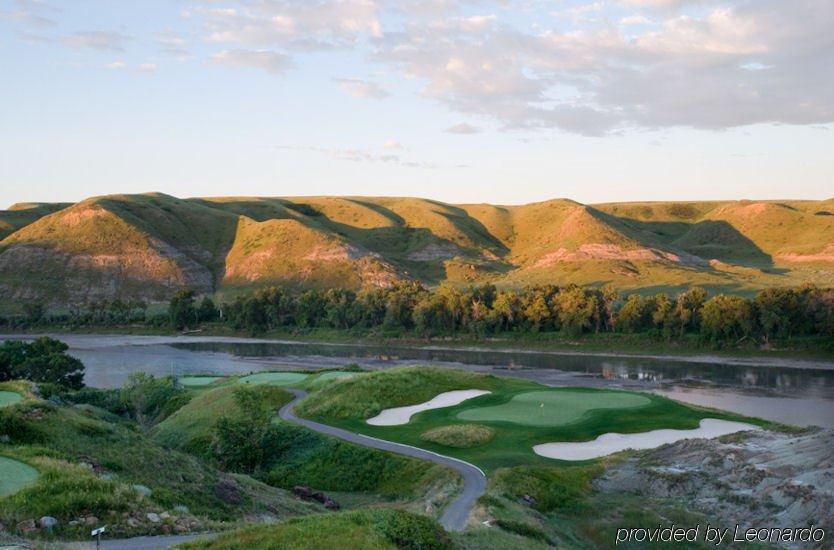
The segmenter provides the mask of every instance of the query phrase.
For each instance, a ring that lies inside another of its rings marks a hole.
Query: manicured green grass
[[[39,475],[37,470],[26,464],[6,457],[0,456],[0,498],[14,494],[36,481]]]
[[[221,379],[221,377],[209,376],[187,376],[185,377],[178,378],[178,382],[184,386],[191,387],[198,387],[207,386],[212,384]]]
[[[305,374],[292,372],[266,372],[248,375],[242,378],[238,379],[238,383],[247,384],[264,384],[286,386],[297,384],[306,379],[309,375]]]
[[[0,408],[9,406],[21,401],[22,401],[23,397],[21,394],[15,392],[5,391],[0,391]]]
[[[301,518],[275,525],[258,525],[227,533],[214,539],[187,543],[179,547],[184,550],[246,549],[263,550],[279,549],[294,550],[318,550],[324,548],[338,548],[372,550],[394,550],[401,548],[428,550],[440,550],[452,547],[449,537],[437,523],[427,517],[389,509],[376,509]]]
[[[470,421],[487,422],[507,422],[537,427],[558,426],[575,422],[591,411],[606,409],[629,409],[651,405],[651,400],[645,396],[632,393],[607,391],[591,394],[585,391],[554,390],[520,393],[506,403],[494,406],[467,409],[458,414],[457,418]]]
[[[405,367],[376,372],[339,383],[337,388],[330,386],[310,395],[300,408],[300,413],[316,420],[379,438],[400,442],[459,458],[477,465],[486,471],[518,465],[569,464],[535,455],[532,450],[534,445],[557,441],[589,441],[607,432],[636,433],[665,428],[678,429],[696,429],[702,417],[751,422],[762,425],[767,423],[724,412],[697,408],[651,394],[584,388],[551,388],[520,379],[502,378],[461,371],[423,367]],[[408,424],[400,426],[371,426],[365,421],[383,409],[421,403],[445,391],[476,388],[490,390],[490,394],[468,400],[456,406],[426,411],[413,416]],[[426,440],[421,436],[428,431],[452,425],[469,423],[466,419],[476,417],[496,433],[488,443],[475,447],[457,448]],[[536,410],[545,399],[545,408],[553,412],[559,422],[544,422]],[[485,410],[489,412],[504,408],[511,421],[474,412]],[[536,400],[511,402],[518,396],[532,393]],[[525,413],[533,420],[528,424],[519,424]],[[620,408],[603,408],[612,404],[620,404]]]

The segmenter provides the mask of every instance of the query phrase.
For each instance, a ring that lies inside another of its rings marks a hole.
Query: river
[[[775,366],[773,360],[756,358],[733,360],[697,356],[668,358],[634,357],[557,352],[513,351],[384,345],[309,343],[216,337],[170,337],[72,334],[51,336],[64,340],[70,347],[70,353],[83,361],[87,367],[86,384],[96,387],[119,387],[132,372],[141,371],[157,375],[174,374],[239,374],[265,370],[335,368],[350,362],[373,370],[402,365],[430,365],[454,367],[506,376],[516,376],[555,386],[611,387],[658,393],[678,400],[800,426],[815,425],[834,429],[834,362],[796,363],[792,366]]]

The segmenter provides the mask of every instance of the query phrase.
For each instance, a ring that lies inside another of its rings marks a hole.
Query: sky
[[[0,209],[17,202],[75,201],[94,195],[158,191],[178,196],[287,196],[322,195],[421,196],[449,202],[515,204],[565,197],[584,202],[725,199],[822,199],[834,197],[834,3],[830,0],[607,0],[598,1],[424,0],[146,0],[135,2],[104,0],[0,0]]]

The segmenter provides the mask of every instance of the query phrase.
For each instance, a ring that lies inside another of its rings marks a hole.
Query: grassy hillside
[[[0,301],[6,305],[22,298],[42,300],[57,306],[96,298],[139,298],[151,301],[166,299],[179,286],[188,285],[204,293],[230,293],[263,285],[285,284],[297,287],[362,287],[386,285],[397,279],[418,279],[431,286],[444,281],[466,284],[490,281],[508,287],[535,283],[612,285],[621,289],[670,290],[698,284],[716,291],[748,293],[765,287],[827,282],[834,278],[834,200],[812,201],[657,202],[584,205],[565,198],[520,206],[454,205],[424,199],[372,197],[309,197],[275,198],[240,197],[180,199],[160,194],[98,196],[73,205],[57,204],[19,205],[0,214]]]
[[[194,456],[156,444],[127,420],[95,407],[42,399],[33,393],[29,382],[0,383],[0,390],[20,393],[25,399],[0,410],[0,455],[7,464],[23,464],[37,471],[37,477],[13,494],[0,499],[0,522],[18,533],[20,523],[47,515],[59,519],[55,533],[68,538],[86,538],[92,526],[107,524],[111,535],[161,534],[175,529],[189,531],[221,526],[218,522],[242,522],[248,517],[267,514],[282,518],[320,511],[321,507],[300,501],[288,493],[245,476],[224,473]],[[164,516],[162,521],[150,521],[148,513]]]

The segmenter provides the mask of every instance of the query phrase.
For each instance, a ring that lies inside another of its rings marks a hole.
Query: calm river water
[[[134,370],[157,374],[237,374],[265,370],[334,368],[351,362],[374,369],[413,364],[455,367],[507,376],[517,376],[556,386],[618,387],[658,393],[678,400],[797,425],[817,425],[834,429],[834,363],[816,363],[813,368],[801,368],[748,364],[720,364],[717,359],[695,357],[668,359],[565,354],[561,353],[450,349],[422,347],[281,342],[215,337],[167,337],[88,335],[54,335],[70,345],[72,354],[84,361],[87,368],[86,384],[98,387],[118,387]]]

